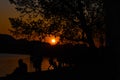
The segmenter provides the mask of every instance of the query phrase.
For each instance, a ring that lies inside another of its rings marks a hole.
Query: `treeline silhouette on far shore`
[[[84,57],[82,56],[85,56],[92,59],[91,57],[94,57],[94,59],[97,55],[98,57],[100,52],[102,54],[99,49],[95,48],[89,48],[84,45],[76,45],[74,46],[70,44],[61,45],[57,45],[53,46],[48,43],[45,43],[37,41],[28,41],[25,39],[19,39],[17,40],[12,37],[13,36],[2,34],[0,34],[0,53],[8,53],[23,54],[34,55],[32,54],[36,55],[47,56],[51,57],[49,56],[55,56],[55,57],[60,55],[61,57],[61,55],[68,56],[68,55],[73,57],[76,56],[74,57],[78,56],[82,58]]]

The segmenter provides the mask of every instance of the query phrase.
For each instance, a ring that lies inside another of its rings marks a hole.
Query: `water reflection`
[[[8,74],[11,74],[16,68],[17,66],[18,68],[18,60],[20,59],[24,60],[22,61],[27,64],[28,68],[28,72],[35,72],[35,68],[33,67],[33,63],[30,62],[30,55],[24,55],[18,54],[14,54],[0,53],[0,77],[5,76]],[[44,71],[48,70],[49,66],[50,66],[49,59],[48,57],[44,57],[41,64],[41,70]],[[57,66],[59,66],[59,63],[55,57],[54,60]],[[69,66],[66,64],[64,64],[64,66]],[[50,70],[51,68],[51,70],[55,68],[51,67]]]
[[[0,54],[0,76],[6,76],[7,74],[11,74],[16,68],[17,66],[18,68],[18,61],[19,59],[23,59],[23,60],[28,66],[28,72],[34,72],[35,70],[33,67],[32,63],[30,63],[30,56],[28,55],[22,55],[16,54],[18,55],[14,54],[10,54],[2,53],[4,54]],[[49,64],[48,58],[43,58],[41,70],[44,71],[44,70],[48,70]]]

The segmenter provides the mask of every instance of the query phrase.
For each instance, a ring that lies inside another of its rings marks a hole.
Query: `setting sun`
[[[56,37],[52,35],[48,36],[45,38],[45,41],[52,45],[54,45],[58,44],[58,43],[60,39],[60,37],[58,36]]]
[[[55,45],[57,43],[55,38],[52,38],[51,41],[51,45]]]
[[[52,39],[51,42],[54,43],[57,41],[54,39]]]

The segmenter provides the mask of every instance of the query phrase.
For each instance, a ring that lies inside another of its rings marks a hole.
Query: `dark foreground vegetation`
[[[101,80],[101,79],[103,80],[104,78],[105,73],[103,71],[103,65],[101,64],[81,64],[81,66],[78,70],[78,68],[70,68],[68,67],[56,70],[47,71],[35,72],[28,73],[19,75],[16,74],[12,75],[12,74],[5,77],[1,78],[0,79],[7,80],[86,80],[90,79],[95,80]]]
[[[20,71],[15,72],[17,73],[12,73],[0,78],[0,79],[7,80],[87,80],[91,79],[92,80],[103,80],[104,77],[106,73],[106,65],[103,63],[105,62],[104,59],[107,49],[103,48],[89,48],[84,45],[76,45],[74,46],[70,44],[62,45],[50,46],[49,44],[36,41],[18,40],[13,40],[15,39],[8,37],[10,38],[1,38],[1,45],[0,52],[3,53],[3,52],[6,53],[23,54],[29,54],[31,57],[30,61],[31,60],[34,64],[34,68],[37,70],[34,72],[27,72],[23,73]],[[54,69],[53,70],[41,71],[41,69],[39,69],[41,65],[42,59],[44,57],[53,58],[57,58],[59,64],[57,67],[55,63],[51,63],[54,67]],[[64,63],[70,65],[68,66],[64,66],[63,67]]]

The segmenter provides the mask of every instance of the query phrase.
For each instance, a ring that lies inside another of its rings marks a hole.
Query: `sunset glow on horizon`
[[[52,39],[51,42],[54,43],[57,41],[54,39]]]
[[[59,42],[60,38],[61,37],[56,37],[52,35],[50,36],[49,36],[45,38],[45,42],[46,42],[52,45],[55,45]]]
[[[57,44],[56,39],[55,38],[51,38],[51,40],[50,44],[53,45]]]

